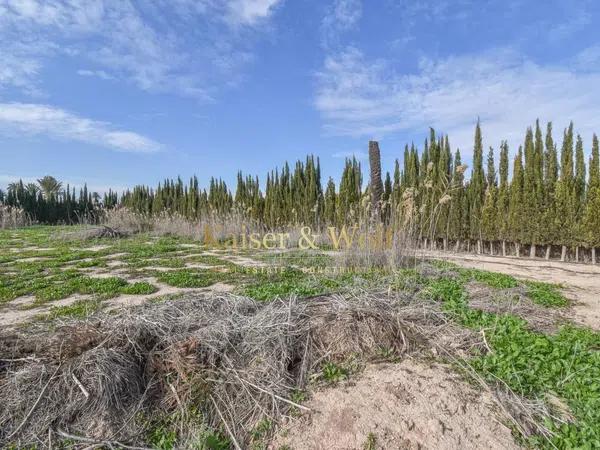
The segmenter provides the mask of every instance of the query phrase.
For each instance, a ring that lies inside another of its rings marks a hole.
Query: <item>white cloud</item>
[[[105,80],[113,80],[116,78],[115,77],[103,70],[97,70],[81,69],[77,71],[78,75],[86,77],[96,77]]]
[[[0,41],[10,43],[3,47],[2,53],[18,57],[19,64],[11,65],[10,73],[0,74],[0,85],[11,85],[20,88],[36,79],[46,60],[58,54],[79,58],[79,63],[92,63],[96,68],[95,75],[102,78],[106,75],[131,82],[140,89],[151,92],[168,93],[210,101],[214,91],[237,83],[241,77],[241,69],[252,57],[252,37],[259,25],[269,18],[281,0],[151,0],[140,2],[127,0],[0,0]],[[51,45],[53,50],[42,49]]]
[[[229,17],[235,24],[253,25],[270,16],[277,4],[281,3],[281,0],[228,0]]]
[[[322,45],[327,48],[334,46],[339,44],[340,35],[353,29],[362,17],[362,0],[333,0],[327,12],[322,21],[321,27],[322,41]]]
[[[600,116],[600,69],[580,71],[574,66],[540,65],[510,50],[498,50],[484,54],[459,56],[438,60],[423,59],[416,74],[399,74],[389,60],[369,60],[360,50],[350,48],[326,59],[324,67],[318,75],[315,105],[323,117],[325,130],[330,134],[375,138],[400,132],[423,132],[430,126],[449,134],[451,143],[469,153],[472,148],[474,123],[480,116],[488,145],[498,146],[501,139],[507,139],[513,148],[521,141],[526,127],[538,118],[543,121],[554,121],[556,132],[572,119],[584,138],[589,140]]]
[[[43,135],[52,138],[83,142],[109,148],[120,151],[145,153],[160,151],[161,145],[149,138],[133,132],[115,129],[111,124],[82,117],[61,109],[39,104],[15,103],[0,103],[0,130],[10,133],[19,132],[34,135]]]

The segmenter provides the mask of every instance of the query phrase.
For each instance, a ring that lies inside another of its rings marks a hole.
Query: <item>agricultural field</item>
[[[39,226],[0,231],[0,400],[0,441],[5,448],[202,448],[301,449],[324,448],[459,448],[465,441],[475,448],[592,448],[600,446],[600,347],[596,274],[594,266],[562,265],[495,257],[423,254],[405,255],[396,265],[373,264],[371,259],[328,251],[227,251],[208,248],[189,238],[141,233],[118,237],[99,237],[98,228]]]

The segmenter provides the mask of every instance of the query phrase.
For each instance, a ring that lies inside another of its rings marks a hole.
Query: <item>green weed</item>
[[[555,434],[549,442],[537,437],[531,443],[537,446],[555,446],[559,448],[591,448],[600,446],[600,351],[600,333],[570,326],[562,328],[557,335],[549,336],[529,330],[525,321],[512,315],[498,315],[469,308],[463,283],[455,279],[441,279],[433,282],[427,289],[428,294],[434,299],[444,302],[444,309],[462,325],[486,332],[487,340],[493,351],[489,354],[471,359],[471,365],[492,383],[500,379],[516,392],[525,396],[540,397],[547,393],[554,393],[565,400],[577,421],[573,423],[561,423],[548,421],[548,425]]]
[[[526,283],[527,289],[527,296],[535,303],[549,307],[562,307],[568,305],[568,300],[561,294],[556,285],[540,282],[528,281]]]
[[[171,286],[183,288],[201,288],[210,286],[217,282],[227,280],[229,277],[227,273],[211,271],[202,271],[194,269],[184,269],[180,270],[160,273],[158,276],[158,280]]]
[[[335,383],[343,380],[347,378],[350,372],[345,368],[339,365],[332,362],[328,362],[323,365],[321,370],[321,374],[322,378],[329,383]]]

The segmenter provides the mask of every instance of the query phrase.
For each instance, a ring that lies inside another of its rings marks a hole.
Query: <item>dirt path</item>
[[[374,448],[395,449],[515,449],[519,448],[512,437],[510,429],[503,423],[508,423],[508,419],[500,414],[491,395],[477,391],[447,367],[441,364],[406,360],[396,365],[377,365],[369,367],[355,380],[336,386],[317,391],[306,405],[313,411],[292,422],[287,429],[280,429],[273,448],[286,445],[296,450],[321,449],[334,450],[372,448],[366,445],[370,439],[375,442]]]
[[[563,291],[566,297],[575,302],[572,309],[572,318],[575,322],[586,325],[596,330],[600,330],[600,265],[595,266],[586,264],[566,263],[524,258],[463,254],[448,252],[420,251],[418,256],[447,260],[455,263],[463,267],[480,269],[508,274],[519,278],[560,284],[564,286]]]

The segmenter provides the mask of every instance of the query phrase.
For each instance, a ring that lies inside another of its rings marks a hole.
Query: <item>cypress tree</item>
[[[448,234],[450,239],[455,241],[455,251],[460,250],[461,240],[466,238],[465,231],[463,211],[466,196],[464,190],[464,172],[466,167],[462,165],[460,150],[457,149],[454,159],[454,163],[451,192],[451,198],[448,225]]]
[[[498,227],[498,236],[502,243],[502,252],[503,256],[506,256],[506,240],[510,239],[509,230],[509,210],[510,190],[508,180],[509,164],[508,153],[509,151],[507,142],[503,141],[500,148],[499,175],[499,185],[497,207],[497,216],[496,220]]]
[[[490,253],[493,254],[493,243],[497,238],[498,229],[497,224],[497,194],[496,175],[494,159],[494,151],[492,147],[490,147],[487,160],[487,175],[486,173],[487,185],[484,203],[482,210],[482,235],[484,239],[490,243]]]
[[[592,263],[596,264],[597,261],[596,248],[600,246],[600,164],[599,145],[597,135],[593,135],[592,154],[589,163],[589,170],[588,195],[586,201],[586,205],[583,220],[583,225],[586,243],[591,249]]]
[[[471,179],[468,187],[469,205],[469,228],[470,238],[477,240],[477,251],[481,253],[481,246],[482,230],[481,226],[482,210],[485,193],[485,177],[483,169],[483,147],[481,130],[479,120],[476,125],[473,158],[473,166]]]
[[[336,199],[335,184],[331,176],[328,181],[325,193],[324,203],[324,217],[326,224],[331,225],[336,225],[337,220],[336,213]]]
[[[559,181],[557,183],[555,197],[555,209],[554,226],[558,233],[558,240],[562,245],[561,260],[565,261],[567,248],[574,243],[574,227],[573,220],[576,214],[575,197],[575,183],[573,171],[573,124],[571,123],[568,129],[564,131],[561,153],[561,168]]]
[[[510,187],[509,212],[509,232],[512,240],[516,246],[516,254],[520,257],[520,246],[522,241],[523,225],[523,211],[524,189],[523,158],[523,150],[521,146],[514,161],[512,181]]]

